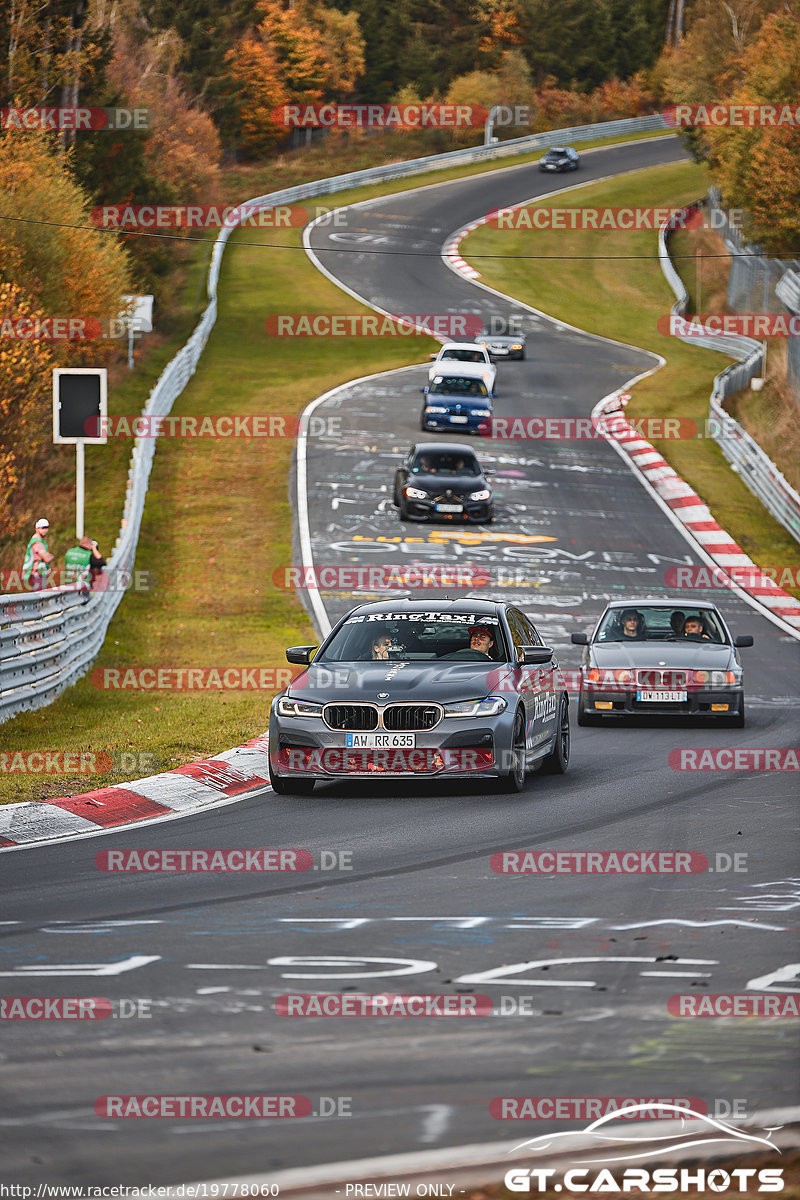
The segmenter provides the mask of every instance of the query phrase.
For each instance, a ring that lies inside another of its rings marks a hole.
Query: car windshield
[[[482,380],[473,377],[449,376],[436,376],[428,391],[432,394],[439,394],[480,397],[487,397],[488,393],[485,385]]]
[[[554,148],[547,152],[545,158],[549,160],[557,159],[566,156],[567,152],[565,148]]]
[[[442,351],[440,356],[440,360],[451,360],[469,363],[485,363],[485,356],[482,351],[457,348],[450,348]]]
[[[433,610],[358,614],[349,617],[339,629],[324,652],[315,658],[315,662],[344,662],[387,661],[392,663],[432,660],[485,662],[490,661],[508,661],[506,644],[498,616],[475,613],[454,614]]]
[[[412,474],[435,474],[443,476],[479,476],[480,468],[476,458],[470,454],[446,451],[428,451],[418,453],[412,463],[411,470]]]
[[[643,605],[633,605],[624,609],[619,608],[609,609],[603,617],[594,640],[598,642],[643,641],[690,641],[719,644],[728,642],[717,614],[713,610],[705,609],[697,610],[690,607],[658,607]]]

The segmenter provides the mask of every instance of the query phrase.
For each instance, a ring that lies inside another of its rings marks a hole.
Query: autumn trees
[[[665,102],[725,105],[734,104],[796,108],[800,89],[800,10],[791,0],[698,0],[688,22],[686,35],[676,50],[667,52],[654,73],[656,85]],[[796,258],[800,252],[800,132],[795,124],[760,124],[699,127],[686,136],[695,154],[708,161],[726,203],[749,213],[746,236],[772,253],[790,252]]]

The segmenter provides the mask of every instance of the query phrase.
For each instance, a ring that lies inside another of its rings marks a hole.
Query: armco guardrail
[[[738,360],[715,377],[709,403],[710,430],[726,458],[754,494],[793,537],[800,541],[800,496],[746,430],[728,414],[723,405],[725,398],[747,386],[762,370],[764,351],[760,343],[751,338],[710,332],[706,335],[678,336],[688,344],[718,351]],[[659,232],[659,257],[662,270],[676,297],[671,313],[683,315],[687,312],[688,294],[669,257],[667,238],[685,212],[700,207],[699,203],[671,214]]]
[[[100,592],[83,593],[73,586],[39,593],[0,596],[0,723],[16,713],[46,705],[87,671],[102,646],[110,621],[125,592],[112,587]],[[284,189],[244,202],[248,209],[272,207],[372,183],[378,183],[438,169],[509,157],[565,142],[577,142],[640,132],[672,130],[660,114],[557,130],[353,172]],[[208,305],[189,340],[167,366],[148,397],[142,415],[166,416],[191,377],[216,319],[219,272],[225,245],[236,226],[235,222],[221,229],[213,248],[208,277]],[[108,562],[107,575],[112,582],[132,574],[156,439],[136,439],[131,459],[120,534]]]

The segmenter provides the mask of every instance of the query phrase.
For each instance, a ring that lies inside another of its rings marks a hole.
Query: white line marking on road
[[[0,976],[22,978],[38,977],[95,976],[113,976],[134,970],[160,960],[161,956],[132,955],[125,959],[107,963],[87,963],[20,966],[11,971],[0,971]]]
[[[420,1140],[421,1144],[432,1144],[439,1140],[449,1127],[453,1108],[449,1105],[431,1105],[424,1108],[423,1126]]]

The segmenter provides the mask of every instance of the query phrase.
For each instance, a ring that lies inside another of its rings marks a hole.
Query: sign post
[[[74,444],[76,448],[76,536],[78,540],[83,537],[85,504],[84,448],[86,444],[106,444],[107,390],[107,372],[105,368],[80,368],[66,369],[58,368],[53,370],[53,444]]]

